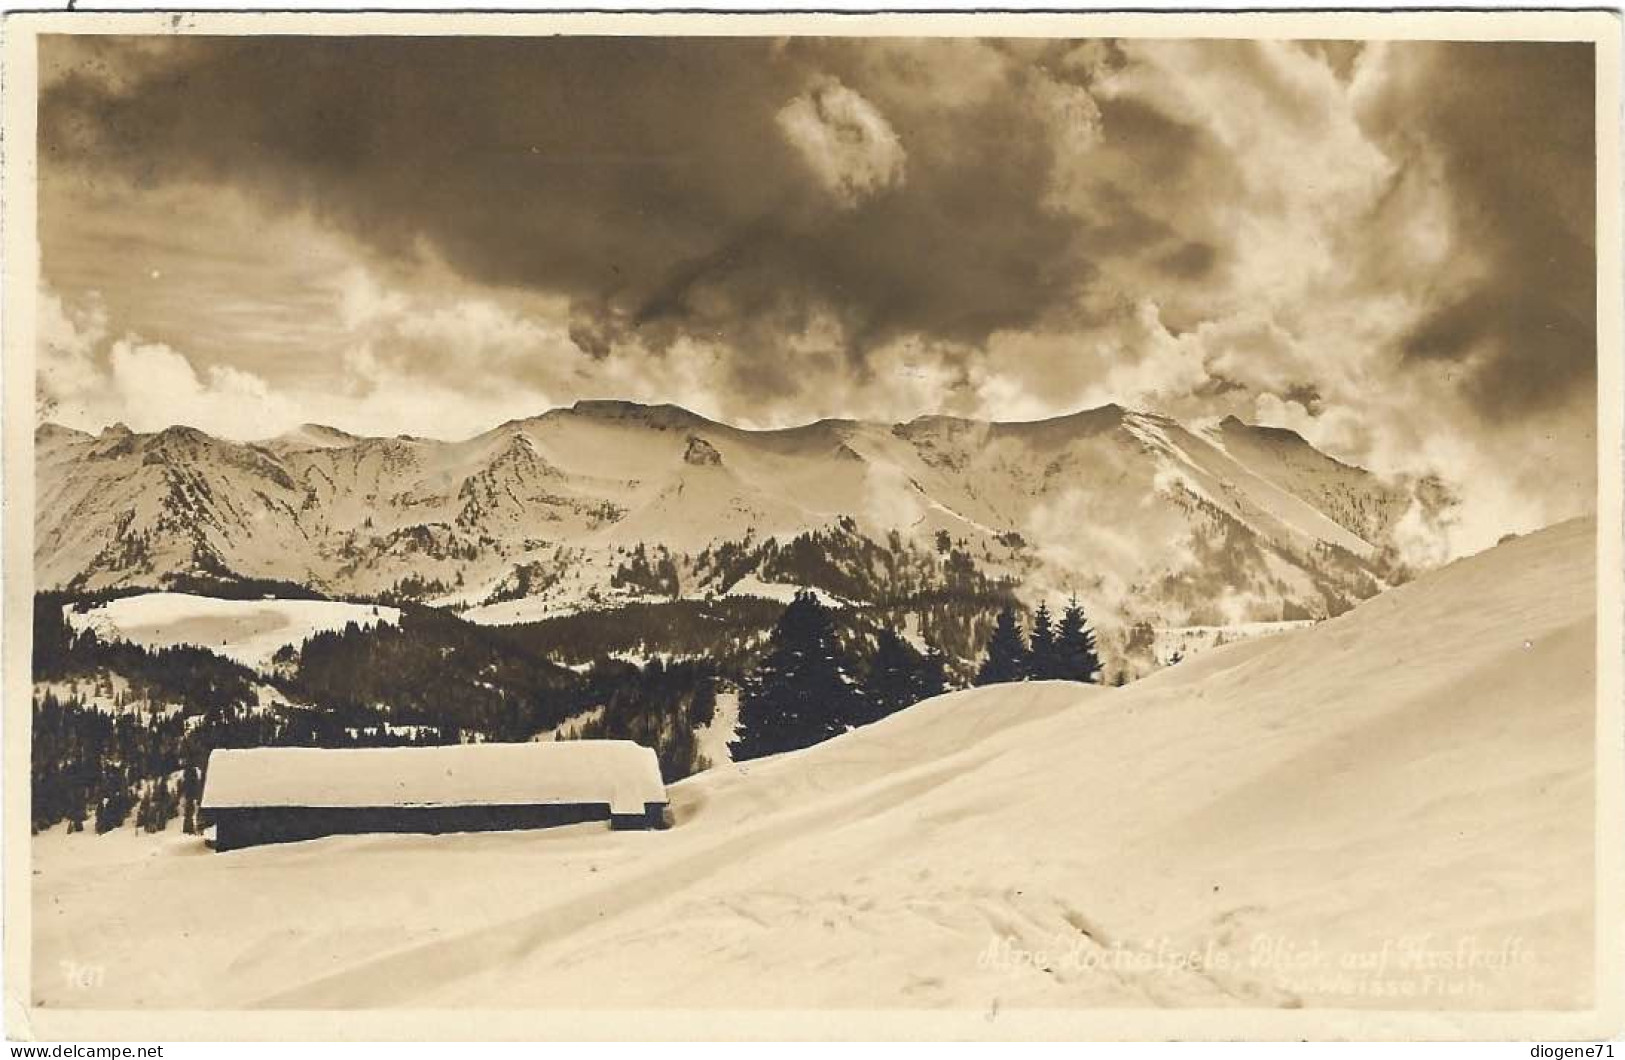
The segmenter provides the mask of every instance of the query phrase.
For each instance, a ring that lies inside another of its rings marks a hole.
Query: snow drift
[[[548,833],[436,837],[351,837],[202,857],[195,842],[52,836],[35,841],[35,988],[40,1004],[97,1006],[858,1007],[1301,1006],[1496,1009],[1589,1007],[1593,973],[1594,522],[1567,523],[1457,563],[1313,627],[1218,649],[1119,691],[1045,682],[952,693],[807,751],[718,769],[671,787],[674,829],[630,836],[585,826]],[[90,991],[59,981],[59,960],[98,961],[106,973]]]

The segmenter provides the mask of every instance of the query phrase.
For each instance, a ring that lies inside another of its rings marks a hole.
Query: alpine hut
[[[589,821],[608,821],[613,829],[661,827],[668,800],[654,751],[623,739],[414,747],[351,749],[285,748],[219,749],[210,754],[201,806],[202,818],[216,828],[214,847],[218,851],[339,834],[383,832],[426,833],[531,829]]]

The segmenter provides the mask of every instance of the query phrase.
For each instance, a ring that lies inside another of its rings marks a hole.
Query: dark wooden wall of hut
[[[657,828],[663,825],[665,804],[648,803],[643,814],[611,814],[608,803],[550,805],[355,807],[263,807],[214,809],[205,812],[205,820],[216,825],[215,850],[226,851],[257,845],[298,841],[343,834],[388,833],[440,834],[445,833],[539,829],[592,821],[608,821],[613,828]]]

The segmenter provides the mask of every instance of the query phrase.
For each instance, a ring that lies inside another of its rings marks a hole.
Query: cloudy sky
[[[1070,40],[46,38],[40,44],[40,411],[51,419],[92,430],[117,420],[142,430],[183,422],[236,438],[264,437],[309,420],[360,432],[457,437],[587,396],[675,402],[729,422],[762,427],[840,416],[903,420],[929,411],[1023,420],[1113,401],[1191,419],[1227,416],[1294,428],[1331,454],[1384,472],[1438,471],[1467,499],[1465,538],[1536,525],[1589,508],[1595,487],[1593,63],[1590,45]]]

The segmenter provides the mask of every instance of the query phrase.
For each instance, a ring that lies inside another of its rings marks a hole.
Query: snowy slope
[[[326,425],[307,423],[277,436],[266,443],[266,447],[278,451],[292,451],[347,448],[361,441],[359,437]]]
[[[364,629],[382,623],[398,625],[399,612],[397,608],[328,601],[272,599],[248,600],[222,599],[183,593],[163,592],[122,597],[80,613],[67,605],[63,613],[71,628],[93,630],[103,641],[126,641],[151,649],[188,645],[207,649],[250,668],[267,669],[279,648],[299,645],[317,632],[341,630],[351,622]]]
[[[1212,428],[1197,433],[1246,467],[1269,467],[1268,477],[1274,484],[1306,502],[1365,542],[1383,541],[1415,500],[1426,510],[1437,510],[1447,503],[1443,486],[1437,482],[1382,484],[1374,490],[1367,471],[1339,462],[1315,449],[1299,435],[1290,430],[1250,425],[1231,415]]]
[[[35,841],[36,1000],[52,1005],[899,1007],[1231,1006],[1518,1009],[1585,1006],[1591,1002],[1595,523],[1581,520],[1531,535],[1457,563],[1313,627],[1216,649],[1119,691],[1051,683],[978,689],[941,697],[807,751],[709,771],[670,788],[678,824],[668,832],[621,836],[585,826],[551,833],[448,837],[352,837],[214,856],[185,856],[185,845],[147,847],[151,855],[109,864],[94,838],[51,836]],[[75,991],[53,972],[65,957],[106,967],[96,988]]]

